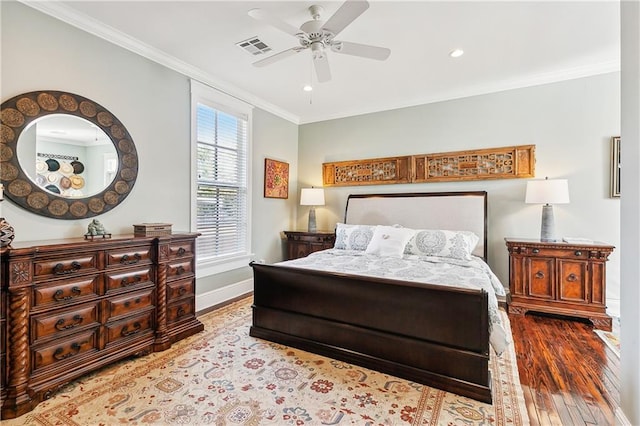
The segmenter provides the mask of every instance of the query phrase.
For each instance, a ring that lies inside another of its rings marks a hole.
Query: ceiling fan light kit
[[[325,23],[320,19],[324,10],[322,6],[312,5],[308,9],[312,19],[302,24],[299,29],[279,19],[272,16],[262,9],[252,9],[248,13],[252,18],[266,23],[298,39],[300,46],[293,47],[253,63],[257,67],[263,67],[293,55],[303,50],[310,49],[315,70],[319,82],[325,82],[331,80],[331,74],[326,49],[327,48],[336,53],[357,56],[382,61],[387,59],[391,53],[390,49],[386,48],[357,43],[338,41],[334,38],[365,11],[370,7],[367,0],[347,0],[340,7]]]

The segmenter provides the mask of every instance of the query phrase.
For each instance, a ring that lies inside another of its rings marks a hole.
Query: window
[[[195,174],[193,195],[195,208],[192,214],[192,228],[202,234],[197,240],[198,276],[208,275],[248,265],[250,253],[250,196],[248,184],[249,178],[249,134],[251,107],[198,82],[192,81],[192,149]]]

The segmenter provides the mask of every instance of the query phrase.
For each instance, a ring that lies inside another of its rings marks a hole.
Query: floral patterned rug
[[[493,406],[370,370],[249,336],[252,297],[248,297],[199,318],[205,325],[205,331],[175,344],[169,350],[119,362],[68,384],[49,400],[43,402],[33,411],[13,420],[3,421],[3,426],[24,425],[61,425],[70,426],[127,424],[136,425],[371,425],[528,425],[529,421],[519,380],[513,344],[500,358],[492,355],[490,363],[493,380]],[[503,319],[508,327],[508,317],[503,313]]]

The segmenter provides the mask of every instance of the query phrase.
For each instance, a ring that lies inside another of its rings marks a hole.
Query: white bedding
[[[304,258],[280,262],[279,265],[283,266],[362,275],[472,289],[484,289],[488,294],[490,333],[490,343],[497,354],[501,354],[510,343],[510,334],[506,333],[499,315],[496,295],[505,296],[504,287],[489,267],[481,258],[473,256],[471,260],[462,260],[449,258],[412,255],[404,255],[400,258],[378,256],[358,250],[330,249],[310,254]]]

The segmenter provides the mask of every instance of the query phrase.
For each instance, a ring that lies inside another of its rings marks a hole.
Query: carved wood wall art
[[[323,164],[323,186],[341,186],[362,185],[387,184],[410,183],[412,176],[411,169],[412,165],[411,156],[384,158],[326,163]]]
[[[535,163],[535,145],[524,145],[507,147],[394,157],[323,163],[323,186],[342,186],[455,181],[518,178],[534,177]]]
[[[535,145],[518,146],[440,153],[413,156],[415,173],[413,183],[467,180],[501,179],[514,178],[523,178],[534,177],[535,156]]]

